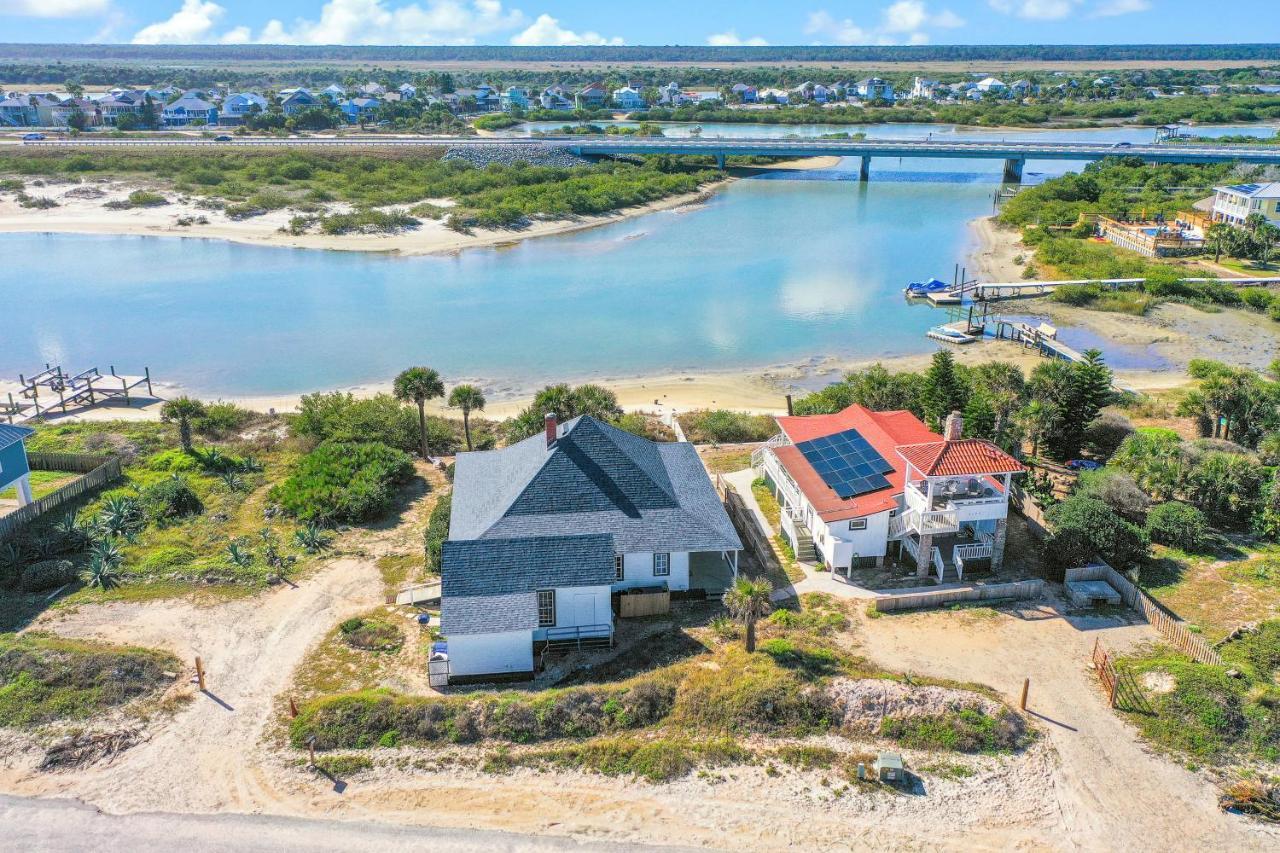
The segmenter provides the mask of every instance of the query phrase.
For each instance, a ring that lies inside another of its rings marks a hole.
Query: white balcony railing
[[[974,543],[972,544],[963,544],[955,546],[953,550],[953,561],[957,569],[958,578],[962,580],[964,572],[965,562],[983,559],[990,559],[993,555],[993,548],[992,544]]]
[[[945,573],[945,566],[939,547],[932,547],[931,561],[940,583],[942,581]]]
[[[918,542],[909,536],[902,538],[902,548],[911,558],[912,562],[918,564],[919,560],[919,546]]]

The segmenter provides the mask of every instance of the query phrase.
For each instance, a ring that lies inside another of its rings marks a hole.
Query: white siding
[[[556,621],[555,628],[596,625],[612,625],[611,594],[610,586],[556,588]],[[545,638],[545,628],[539,628],[534,635],[537,639]]]
[[[509,673],[533,672],[532,630],[495,633],[454,635],[448,636],[449,667],[451,676],[491,675]]]
[[[670,552],[670,576],[655,576],[653,572],[653,552],[637,552],[624,555],[624,579],[614,584],[613,589],[625,589],[639,587],[655,587],[665,582],[669,590],[687,590],[689,586],[689,554],[685,552]]]
[[[823,559],[834,568],[848,568],[852,557],[855,553],[861,557],[883,557],[887,551],[889,521],[890,515],[888,510],[865,517],[868,525],[865,530],[849,530],[849,519],[820,524],[820,533],[815,536],[815,543]]]

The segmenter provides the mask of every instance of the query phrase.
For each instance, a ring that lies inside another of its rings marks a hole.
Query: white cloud
[[[990,6],[997,11],[1007,14],[1013,14],[1021,18],[1033,20],[1058,20],[1069,16],[1083,0],[988,0]]]
[[[356,44],[471,44],[482,36],[522,26],[527,21],[520,11],[505,11],[500,0],[428,0],[424,3],[412,2],[397,6],[383,0],[330,0],[324,4],[316,20],[297,18],[290,24],[272,18],[255,36],[249,27],[241,25],[218,31],[226,9],[211,0],[183,0],[183,5],[170,19],[146,26],[134,36],[134,43],[181,43]]]
[[[510,41],[512,45],[527,46],[601,45],[622,45],[625,41],[620,37],[607,38],[593,31],[576,32],[562,27],[557,19],[547,14],[542,14],[526,29],[513,36]]]
[[[92,16],[106,13],[110,7],[110,0],[6,0],[0,13],[21,17],[58,18]]]
[[[926,44],[929,40],[929,29],[941,28],[950,29],[964,26],[966,22],[951,10],[932,12],[922,0],[898,0],[881,10],[879,24],[865,28],[849,18],[837,19],[825,10],[810,13],[804,32],[821,42],[841,44]]]
[[[707,44],[714,46],[726,46],[730,47],[745,46],[765,46],[769,43],[762,37],[758,36],[743,38],[738,35],[735,29],[732,28],[724,32],[707,36]]]
[[[217,41],[214,30],[218,22],[225,13],[225,9],[210,0],[184,0],[181,8],[166,20],[151,24],[138,31],[131,40],[136,44],[191,44]]]
[[[1107,17],[1118,16],[1146,11],[1151,8],[1150,0],[1102,0],[1093,10],[1090,17]]]

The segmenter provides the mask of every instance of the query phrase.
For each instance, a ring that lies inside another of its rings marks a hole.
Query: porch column
[[[19,507],[24,507],[34,501],[30,483],[30,474],[28,473],[20,477],[15,483]]]
[[[991,563],[991,569],[993,573],[999,571],[1002,566],[1007,533],[1007,519],[1002,518],[997,521],[993,537]]]
[[[919,578],[925,578],[929,576],[931,567],[932,534],[920,534],[919,539],[919,545],[917,561],[917,569],[916,576]]]

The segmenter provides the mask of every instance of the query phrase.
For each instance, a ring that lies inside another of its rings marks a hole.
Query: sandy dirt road
[[[1053,796],[1058,811],[1056,828],[1043,841],[1058,849],[1101,850],[1280,850],[1280,830],[1218,811],[1214,786],[1173,761],[1145,750],[1135,730],[1110,710],[1089,660],[1095,638],[1116,653],[1159,638],[1147,624],[1118,625],[1115,619],[1066,616],[1059,603],[1032,602],[993,615],[971,616],[966,630],[957,630],[957,620],[965,620],[964,612],[932,611],[882,618],[864,631],[864,649],[869,657],[916,673],[987,684],[999,689],[1012,704],[1017,702],[1024,677],[1031,677],[1028,709],[1038,720],[1059,760],[1053,776]]]

